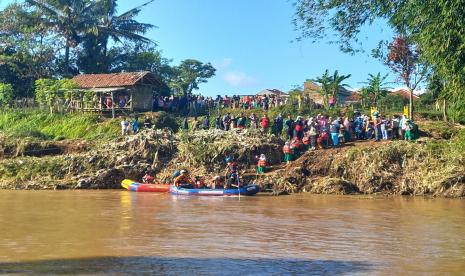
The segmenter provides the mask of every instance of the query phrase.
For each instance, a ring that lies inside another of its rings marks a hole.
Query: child
[[[265,173],[266,166],[267,164],[266,160],[266,156],[263,154],[261,154],[258,160],[257,168],[257,172],[258,174],[262,174]]]
[[[283,151],[285,155],[283,160],[289,164],[292,160],[293,161],[294,150],[291,148],[289,140],[288,142],[287,140],[283,148]]]

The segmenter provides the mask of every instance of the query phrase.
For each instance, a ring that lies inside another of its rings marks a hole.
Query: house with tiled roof
[[[255,95],[260,96],[273,96],[282,97],[286,97],[290,96],[288,94],[277,89],[265,89]]]
[[[166,85],[153,73],[145,71],[146,72],[128,72],[105,74],[83,74],[75,76],[73,79],[80,89],[94,92],[94,96],[91,103],[81,103],[82,105],[77,104],[74,108],[86,111],[112,111],[113,115],[117,111],[150,111],[152,108],[153,96],[167,89]]]
[[[321,105],[323,105],[324,100],[322,95],[319,91],[321,90],[320,86],[315,83],[311,81],[306,81],[304,84],[304,93],[315,103]],[[337,96],[337,102],[341,104],[345,104],[349,102],[353,102],[353,100],[358,96],[353,94],[356,92],[354,92],[342,87],[339,92]]]
[[[405,101],[409,101],[410,99],[410,92],[408,89],[404,88],[398,88],[393,90],[389,93],[392,95],[398,95]],[[413,101],[415,101],[419,100],[419,96],[413,94]]]

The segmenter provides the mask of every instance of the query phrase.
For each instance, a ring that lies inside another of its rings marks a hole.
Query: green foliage
[[[368,25],[373,25],[379,19],[387,22],[392,28],[412,45],[421,50],[413,57],[428,65],[441,80],[444,87],[442,95],[448,102],[448,114],[455,122],[465,122],[465,79],[462,74],[465,67],[465,49],[462,44],[465,39],[464,28],[464,4],[462,0],[422,0],[404,1],[400,0],[386,1],[378,1],[364,0],[358,1],[308,0],[294,0],[296,9],[294,20],[295,28],[302,32],[300,39],[310,38],[314,41],[319,40],[329,35],[328,29],[337,32],[338,36],[337,41],[331,41],[338,43],[343,51],[353,53],[361,50],[359,38],[360,30]],[[412,69],[412,59],[404,59],[405,63],[397,62],[401,78],[406,81],[411,73],[423,73],[426,67]],[[421,78],[411,78],[407,86],[412,89]],[[399,57],[392,56],[391,61],[400,61]],[[379,45],[386,45],[383,41]],[[409,50],[403,53],[413,52]]]
[[[331,94],[331,87],[332,79],[330,75],[329,74],[329,70],[325,70],[324,74],[320,77],[315,78],[317,79],[311,80],[320,85],[320,90],[318,91],[323,97],[323,102],[326,109],[329,109],[329,97]]]
[[[362,97],[368,98],[367,97],[371,97],[372,102],[376,106],[377,105],[379,100],[387,95],[389,87],[386,87],[387,83],[385,81],[388,76],[388,74],[381,76],[381,73],[377,73],[377,75],[369,74],[369,76],[368,80],[364,83],[368,86],[362,91]]]
[[[11,84],[0,83],[0,106],[5,106],[9,104],[13,99],[14,95],[14,92]]]
[[[323,97],[323,103],[326,109],[329,110],[329,97],[332,96],[336,99],[338,98],[338,95],[341,89],[347,86],[347,84],[343,84],[342,82],[347,79],[351,77],[351,75],[340,75],[337,69],[332,76],[329,74],[329,70],[325,70],[324,74],[320,77],[318,77],[312,81],[320,85],[320,90],[318,91]]]
[[[177,132],[179,130],[180,126],[179,122],[177,120],[173,115],[163,111],[162,111],[155,114],[153,124],[154,124],[154,128],[159,129],[170,128],[173,132]]]
[[[331,86],[331,92],[332,96],[336,99],[338,99],[338,95],[341,89],[342,89],[349,86],[348,85],[343,83],[343,81],[351,77],[351,74],[347,75],[339,75],[339,73],[337,69],[333,74],[332,78],[331,79],[331,83],[330,88]]]
[[[68,114],[64,115],[58,114],[52,114],[36,111],[9,111],[0,113],[0,132],[10,137],[22,138],[27,137],[33,137],[41,139],[87,139],[91,140],[96,139],[106,139],[118,137],[119,129],[117,120],[103,120],[96,115],[74,114]]]
[[[150,29],[154,27],[153,25],[139,22],[135,19],[142,10],[142,8],[154,1],[151,0],[139,6],[117,15],[117,1],[96,1],[93,5],[92,9],[96,20],[93,31],[87,32],[83,35],[83,45],[84,51],[79,52],[78,64],[81,70],[87,73],[99,73],[118,70],[136,71],[147,70],[148,65],[154,57],[151,55],[152,51],[140,51],[139,46],[152,42],[143,35]],[[117,43],[127,42],[136,44],[133,51],[127,51],[124,53],[120,47],[116,46],[108,51],[110,39]],[[142,54],[134,56],[133,53],[140,53]]]
[[[407,102],[399,95],[397,94],[389,94],[386,96],[381,98],[378,102],[378,107],[389,110],[397,110],[401,111]]]
[[[192,59],[188,59],[182,61],[180,65],[174,68],[175,73],[175,77],[171,80],[170,85],[171,87],[181,93],[185,96],[192,94],[192,91],[198,89],[199,84],[207,82],[207,80],[215,75],[216,69],[209,63],[204,64],[197,60]]]
[[[55,102],[66,99],[71,99],[71,90],[78,88],[78,86],[73,80],[69,79],[56,80],[50,79],[38,79],[35,83],[35,97],[37,101],[41,104],[49,106],[52,114],[53,112],[53,107]]]

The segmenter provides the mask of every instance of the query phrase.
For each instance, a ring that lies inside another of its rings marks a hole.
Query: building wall
[[[136,111],[151,111],[152,107],[153,92],[153,88],[152,87],[142,86],[138,86],[133,88],[132,87],[133,103],[133,109]]]

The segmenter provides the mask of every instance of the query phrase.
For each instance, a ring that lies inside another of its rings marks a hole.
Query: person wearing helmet
[[[149,169],[147,169],[145,174],[142,179],[143,183],[152,184],[154,183],[155,179],[155,177],[153,175],[153,171]]]
[[[211,180],[210,184],[210,188],[213,189],[219,189],[223,188],[223,184],[220,176],[216,175],[218,176],[216,176]]]
[[[238,173],[237,163],[235,162],[234,161],[232,157],[229,156],[226,158],[227,166],[225,175],[226,183],[225,187],[229,189],[230,188],[233,186],[239,186],[239,182]]]
[[[177,177],[176,178],[174,182],[174,185],[179,188],[189,189],[193,189],[192,181],[187,170],[181,170],[180,173],[181,174]]]

